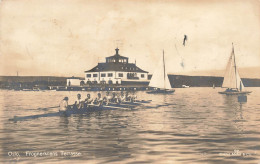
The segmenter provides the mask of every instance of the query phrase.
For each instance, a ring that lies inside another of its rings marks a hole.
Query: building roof
[[[132,63],[128,63],[128,57],[121,56],[118,52],[120,50],[117,48],[115,49],[116,53],[116,54],[112,56],[108,57],[106,57],[106,63],[97,63],[99,64],[95,67],[85,72],[96,72],[109,71],[113,71],[130,72],[136,72],[149,73],[145,71],[136,66],[136,64]]]
[[[106,57],[106,59],[128,59],[128,57],[126,57],[119,55],[118,51],[120,50],[117,48],[115,49],[116,53],[116,54],[112,56]]]
[[[88,72],[96,72],[113,71],[130,72],[149,73],[148,72],[143,70],[138,67],[133,63],[98,63],[98,65],[91,69],[87,71],[85,71],[85,73]]]

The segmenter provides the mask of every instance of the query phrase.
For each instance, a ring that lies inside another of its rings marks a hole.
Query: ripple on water
[[[248,97],[248,102],[243,104],[238,103],[236,98],[229,97],[220,95],[210,88],[189,88],[187,89],[181,89],[173,95],[169,95],[165,96],[161,95],[154,96],[141,92],[137,92],[137,96],[141,99],[148,99],[153,100],[150,104],[146,104],[133,110],[126,111],[122,110],[95,112],[83,115],[74,115],[67,117],[52,116],[47,114],[58,110],[55,108],[51,110],[45,108],[51,106],[56,106],[64,96],[69,96],[71,100],[75,97],[78,92],[40,92],[42,93],[8,92],[9,99],[3,102],[7,104],[0,104],[3,108],[4,115],[1,116],[0,120],[4,125],[1,131],[1,138],[0,142],[5,152],[12,151],[77,151],[82,153],[83,155],[79,157],[46,157],[40,158],[41,162],[58,162],[65,163],[71,160],[88,162],[99,163],[202,163],[233,163],[237,164],[248,163],[258,163],[260,144],[260,130],[258,126],[260,123],[259,106],[260,92],[254,92],[254,98]],[[46,114],[46,117],[24,120],[16,122],[8,121],[9,118],[13,118],[14,115],[26,116]],[[247,153],[253,154],[247,157],[227,156],[220,155],[220,153],[232,153],[235,149]],[[39,160],[27,157],[22,157],[19,161],[30,162],[39,162]],[[13,160],[4,153],[3,158],[7,161]],[[34,101],[35,97],[40,98]],[[83,96],[87,92],[82,92]],[[89,93],[96,94],[94,91]]]

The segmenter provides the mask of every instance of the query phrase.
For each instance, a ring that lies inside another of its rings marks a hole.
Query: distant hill
[[[32,88],[33,86],[37,86],[41,88],[42,89],[47,89],[48,86],[65,86],[66,84],[66,79],[69,77],[64,77],[46,76],[0,76],[0,88],[11,89],[20,88],[18,87],[27,88]]]
[[[212,87],[213,85],[213,84],[217,87],[221,87],[224,78],[223,77],[215,76],[194,76],[180,75],[176,75],[170,74],[168,76],[172,87],[177,88],[182,87],[182,85],[185,85],[193,87]],[[260,87],[260,79],[242,78],[243,83],[245,86],[246,87]],[[149,75],[149,80],[152,76],[153,75]]]
[[[66,77],[44,76],[0,76],[0,88],[3,88],[8,89],[20,87],[27,88],[31,88],[34,86],[38,86],[44,89],[48,88],[48,86],[65,86],[66,84],[66,79],[70,77]],[[169,75],[168,75],[171,85],[175,88],[182,87],[182,85],[187,85],[193,87],[212,87],[214,83],[215,87],[221,87],[223,81],[223,77],[217,76],[199,76],[177,75],[171,74]],[[242,78],[243,82],[246,87],[260,87],[260,79],[246,78]],[[150,79],[153,75],[149,75],[148,78]],[[80,77],[78,77],[82,79],[84,78]]]
[[[241,77],[241,78],[245,78],[260,79],[260,67],[248,67],[244,68],[239,68],[239,73]],[[220,77],[224,76],[225,70],[208,70],[204,71],[199,71],[185,72],[181,73],[182,75],[195,76],[216,76]]]

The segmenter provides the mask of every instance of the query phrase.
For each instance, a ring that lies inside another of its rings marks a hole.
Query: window
[[[93,74],[93,77],[97,77],[98,75],[97,74]]]
[[[91,74],[86,74],[86,77],[90,78],[91,76]]]
[[[113,73],[108,73],[108,77],[113,77]]]
[[[119,73],[118,75],[119,77],[123,77],[123,73]]]
[[[103,73],[102,72],[101,77],[106,77],[106,75],[107,74]]]
[[[141,78],[144,78],[145,75],[143,74],[141,74]]]

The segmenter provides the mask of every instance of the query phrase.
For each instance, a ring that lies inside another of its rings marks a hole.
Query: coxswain
[[[59,111],[64,111],[68,109],[68,97],[64,97],[64,99],[60,102],[59,107]]]

